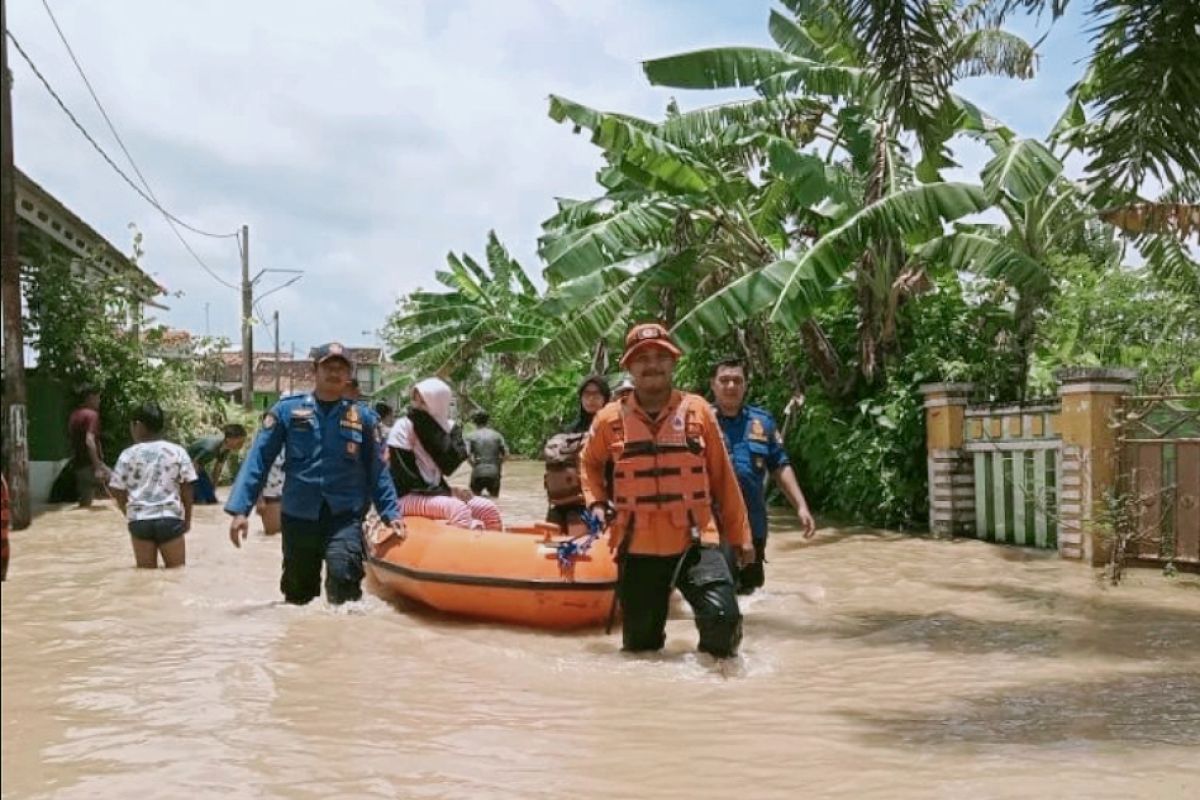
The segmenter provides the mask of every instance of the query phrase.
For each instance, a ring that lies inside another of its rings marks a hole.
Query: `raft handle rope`
[[[600,519],[588,509],[580,511],[580,516],[587,528],[588,532],[565,540],[559,543],[556,548],[557,558],[561,568],[565,569],[570,567],[575,559],[587,554],[593,544],[603,534],[604,526]]]

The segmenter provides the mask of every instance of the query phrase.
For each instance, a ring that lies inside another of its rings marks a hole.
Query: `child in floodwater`
[[[155,401],[140,405],[132,414],[131,433],[135,443],[121,453],[110,477],[109,488],[121,511],[126,514],[137,568],[156,568],[159,554],[166,568],[182,567],[186,559],[184,535],[190,528],[193,503],[193,483],[198,478],[191,459],[183,447],[162,439],[166,415]]]

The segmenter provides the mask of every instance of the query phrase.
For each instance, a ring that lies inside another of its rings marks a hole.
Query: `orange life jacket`
[[[578,456],[587,432],[558,433],[546,443],[542,452],[546,468],[544,483],[550,505],[556,508],[583,506],[585,502],[579,473]]]
[[[619,530],[628,531],[631,523],[635,526],[639,514],[649,511],[668,512],[674,525],[686,529],[710,518],[713,500],[710,494],[701,426],[691,405],[692,396],[683,399],[670,418],[660,419],[654,431],[638,414],[628,413],[623,402],[619,421],[614,426],[614,473],[613,498]]]

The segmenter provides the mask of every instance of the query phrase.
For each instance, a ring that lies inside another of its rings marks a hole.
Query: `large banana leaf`
[[[513,260],[504,247],[499,241],[494,230],[489,230],[485,251],[487,261],[492,277],[490,282],[495,290],[499,290],[500,294],[511,295],[514,278]]]
[[[557,199],[558,211],[541,223],[542,229],[548,233],[559,235],[566,229],[594,223],[602,217],[611,214],[615,209],[646,199],[647,192],[640,190],[611,191],[600,196],[586,200],[577,200],[561,198]]]
[[[769,19],[768,28],[770,35],[783,51],[789,54],[816,61],[826,60],[825,50],[814,40],[809,32],[794,20],[772,9]]]
[[[484,301],[485,297],[479,282],[474,278],[471,273],[453,253],[449,253],[446,258],[451,271],[435,271],[435,278],[444,285],[457,291],[470,299]]]
[[[825,299],[828,290],[857,260],[873,240],[925,234],[940,227],[942,223],[984,211],[990,204],[979,187],[954,182],[918,186],[895,193],[865,208],[825,236],[800,257],[772,309],[770,320],[795,331]]]
[[[403,362],[410,359],[420,357],[449,341],[457,341],[470,333],[475,326],[475,320],[464,322],[455,322],[428,331],[418,338],[398,348],[391,356],[393,362]]]
[[[591,351],[598,342],[608,337],[611,331],[627,317],[644,284],[641,280],[633,279],[621,283],[595,299],[573,316],[567,319],[554,335],[538,352],[538,359],[543,363],[553,363],[574,358]]]
[[[621,210],[604,220],[567,234],[542,237],[541,255],[547,263],[544,273],[552,285],[584,276],[610,265],[631,254],[652,249],[664,242],[669,234],[675,206],[661,200],[650,200]]]
[[[793,67],[799,59],[776,49],[744,47],[723,47],[695,51],[643,62],[643,69],[651,84],[680,88],[699,89],[746,87],[755,86],[763,80]]]
[[[985,210],[990,205],[980,187],[955,183],[940,183],[915,187],[895,193],[861,210],[798,257],[781,259],[732,283],[697,305],[676,327],[681,340],[694,348],[706,335],[718,336],[743,323],[755,314],[770,308],[770,321],[795,331],[827,300],[831,287],[855,264],[863,252],[875,239],[927,234],[938,229],[942,223]]]
[[[735,280],[697,305],[678,322],[671,332],[677,341],[686,351],[700,346],[706,338],[718,338],[743,325],[748,319],[770,307],[781,294],[784,282],[796,266],[792,260],[780,260]]]
[[[828,108],[826,104],[804,98],[779,97],[775,98],[758,98],[702,108],[669,117],[658,129],[659,136],[680,147],[691,147],[716,140],[732,147],[757,132],[779,132],[786,124],[790,136],[798,143],[797,139],[796,120],[803,120],[811,131]],[[804,140],[811,139],[811,133]]]
[[[985,166],[982,177],[987,196],[994,202],[1003,191],[1020,203],[1025,203],[1040,193],[1062,172],[1063,164],[1039,142],[1029,139],[1022,139],[1012,143],[999,144],[998,154]]]
[[[483,346],[482,350],[487,353],[496,354],[531,353],[538,350],[546,340],[544,336],[513,336],[493,341]]]
[[[655,129],[655,124],[646,120],[631,116],[599,111],[557,95],[550,95],[549,116],[556,122],[561,122],[565,119],[570,119],[576,126],[594,131],[599,128],[603,120],[607,118],[618,118],[630,125],[646,130],[651,130]]]
[[[642,174],[638,176],[644,186],[678,192],[704,193],[720,182],[720,175],[696,159],[687,151],[656,135],[656,125],[631,117],[597,111],[561,97],[551,95],[549,115],[556,121],[570,119],[580,126],[588,128],[593,132],[592,141],[606,151],[606,155],[626,172],[625,164]]]
[[[860,68],[837,64],[828,64],[795,58],[786,70],[764,78],[756,87],[764,96],[775,97],[797,92],[833,98],[855,97],[863,94],[870,88],[871,76],[869,72]]]
[[[656,179],[662,187],[683,192],[704,193],[718,184],[721,177],[695,159],[686,151],[659,137],[615,117],[605,117],[592,140],[613,157],[626,161]]]
[[[796,204],[802,206],[812,206],[828,195],[830,187],[826,177],[826,166],[823,159],[813,154],[801,152],[784,142],[775,142],[769,148],[770,169],[772,173],[785,180],[792,186]]]
[[[643,253],[580,277],[555,286],[543,301],[543,307],[548,315],[560,315],[584,305],[624,282],[661,262],[668,252],[660,248]]]
[[[395,318],[392,324],[403,329],[417,329],[453,321],[459,321],[479,316],[483,310],[477,305],[464,300],[458,295],[448,295],[442,295],[442,297],[455,299],[453,302],[425,303],[415,304],[416,310]]]
[[[1042,292],[1051,287],[1051,277],[1044,265],[1000,239],[978,233],[960,232],[932,240],[919,248],[918,255],[923,261],[940,263],[955,271],[969,271],[998,280],[1002,280],[1022,291]]]
[[[464,253],[460,260],[450,252],[447,260],[454,259],[461,261],[461,265],[473,275],[475,280],[480,288],[489,282],[490,277],[485,269],[480,265],[468,254]]]

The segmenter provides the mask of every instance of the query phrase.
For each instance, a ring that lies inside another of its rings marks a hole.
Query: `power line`
[[[156,206],[168,219],[196,234],[212,238],[233,238],[239,235],[235,232],[219,234],[202,230],[184,222],[177,217],[166,212],[162,207],[158,199],[121,138],[68,41],[47,0],[41,1],[60,39],[114,138]]]
[[[6,33],[19,53],[48,92],[72,123],[112,169],[143,199],[162,214],[170,222],[176,222],[186,227],[190,227],[173,215],[132,181],[129,177],[113,160],[82,125],[53,88],[9,29]],[[235,290],[239,288],[223,278],[204,262],[172,224],[171,229],[198,265],[222,285]]]

